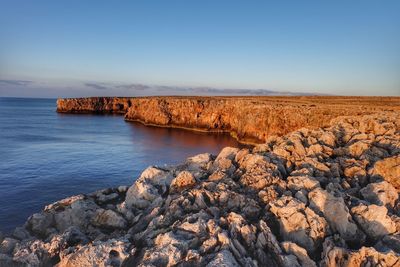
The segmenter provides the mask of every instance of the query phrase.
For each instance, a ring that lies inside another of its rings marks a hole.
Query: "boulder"
[[[54,224],[54,218],[53,214],[47,212],[43,212],[41,213],[36,213],[31,216],[28,220],[28,224],[33,233],[38,235],[45,236],[50,226]]]
[[[298,262],[304,267],[317,267],[316,263],[312,260],[309,257],[306,250],[303,248],[292,242],[282,242],[281,245],[282,249],[288,254],[291,254],[296,256]]]
[[[387,267],[392,266],[399,266],[399,261],[400,255],[391,250],[383,252],[380,252],[371,247],[361,247],[361,249],[353,251],[342,247],[337,247],[332,240],[328,239],[324,242],[324,248],[322,253],[322,257],[320,266],[333,267],[347,267],[370,266],[383,266]]]
[[[311,209],[324,216],[328,222],[331,229],[335,232],[339,233],[344,240],[356,243],[362,243],[365,237],[363,233],[359,230],[357,226],[354,222],[351,216],[347,207],[344,202],[343,198],[334,196],[334,195],[321,188],[316,188],[308,194]]]
[[[351,157],[356,158],[358,158],[365,152],[370,148],[370,146],[369,142],[363,141],[358,141],[348,146],[349,153]]]
[[[362,204],[352,208],[351,211],[355,219],[368,236],[373,239],[376,240],[381,238],[396,231],[396,226],[394,222],[390,218],[387,214],[387,208],[383,206],[378,206],[373,204],[371,205],[366,205]]]
[[[182,238],[175,234],[171,232],[166,232],[168,233],[158,235],[155,239],[152,247],[147,249],[144,253],[143,260],[143,266],[174,266],[183,260],[183,256],[188,252],[188,245],[186,241]]]
[[[396,156],[390,157],[377,161],[369,172],[371,176],[375,177],[378,179],[382,179],[390,183],[394,187],[398,190],[400,190],[400,156],[398,155]]]
[[[367,186],[360,190],[361,195],[363,196],[365,200],[369,201],[370,203],[378,205],[387,206],[391,208],[393,208],[397,199],[398,199],[398,193],[394,187],[389,183],[385,181],[380,182],[368,184]]]
[[[191,172],[185,171],[181,171],[172,181],[170,187],[171,189],[169,190],[178,192],[184,189],[190,188],[196,184],[196,180]]]
[[[289,176],[287,179],[287,185],[290,190],[297,191],[304,189],[305,190],[310,191],[320,186],[320,185],[319,181],[312,177],[308,176]]]
[[[314,254],[321,247],[323,239],[330,233],[328,224],[324,218],[319,216],[302,202],[290,196],[284,196],[276,201],[272,202],[270,210],[275,216],[280,226],[280,233],[284,241],[290,241],[295,243],[306,249],[308,253]]]
[[[92,224],[98,227],[113,229],[122,229],[127,227],[127,222],[122,216],[115,212],[116,211],[110,210],[98,209],[95,213],[93,218],[92,219]]]
[[[18,240],[11,238],[7,237],[1,242],[0,247],[0,254],[11,254],[13,251],[15,247],[18,243]]]
[[[125,201],[128,208],[133,207],[137,208],[142,209],[146,208],[151,205],[154,200],[159,197],[166,192],[174,176],[168,171],[163,170],[155,167],[149,167],[144,171],[133,185],[129,188],[127,192]]]
[[[87,199],[81,198],[83,199],[77,199],[69,204],[65,204],[60,212],[55,212],[55,209],[59,206],[55,206],[51,210],[54,214],[55,226],[59,232],[64,232],[68,227],[75,226],[82,230],[87,229],[90,222],[94,215],[94,213],[99,207],[95,204],[93,200]]]
[[[238,267],[240,266],[232,254],[229,250],[221,250],[215,255],[214,259],[207,264],[206,267]]]
[[[285,181],[281,179],[281,174],[277,165],[273,163],[269,162],[268,158],[258,155],[248,155],[244,157],[241,166],[246,172],[240,177],[239,182],[244,186],[257,190],[261,190],[271,185],[274,185],[282,188],[286,187]]]
[[[212,158],[211,154],[207,153],[203,153],[192,157],[190,157],[186,160],[184,169],[192,173],[193,175],[196,179],[200,179],[204,177],[207,173],[209,164],[211,164]]]
[[[71,253],[63,256],[60,260],[58,267],[83,266],[121,266],[124,261],[129,257],[129,251],[128,251],[130,244],[128,240],[122,239],[118,240],[114,239],[112,239],[105,241],[97,241],[82,247]]]

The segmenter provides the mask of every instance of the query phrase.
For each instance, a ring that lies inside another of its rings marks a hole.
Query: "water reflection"
[[[215,151],[216,148],[220,148],[228,146],[239,147],[245,146],[238,142],[227,133],[210,133],[197,131],[193,131],[177,128],[171,128],[151,126],[146,126],[138,122],[126,122],[131,125],[133,139],[145,137],[143,145],[148,146],[155,150],[163,150],[167,148],[181,147],[185,147],[189,149],[196,149],[208,151]]]

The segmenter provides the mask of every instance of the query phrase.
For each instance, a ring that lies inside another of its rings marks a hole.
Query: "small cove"
[[[197,132],[180,129],[150,127],[137,123],[124,121],[122,115],[60,114],[56,113],[56,99],[48,99],[0,98],[0,231],[7,232],[24,223],[32,213],[40,211],[46,205],[63,198],[82,193],[89,193],[104,188],[122,185],[131,185],[144,169],[151,165],[177,164],[183,162],[187,157],[206,152],[216,154],[224,147],[229,146],[241,147],[239,143],[227,133],[209,133]]]

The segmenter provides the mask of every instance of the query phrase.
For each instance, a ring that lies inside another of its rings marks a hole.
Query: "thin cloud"
[[[149,85],[138,83],[134,83],[120,84],[116,85],[103,83],[99,82],[87,82],[83,85],[99,90],[116,89],[121,89],[125,90],[134,91],[139,94],[148,94],[146,95],[159,94],[166,95],[173,94],[196,95],[228,95],[235,96],[233,95],[256,96],[289,96],[310,95],[318,95],[312,92],[298,92],[282,91],[278,91],[267,89],[250,89],[246,88],[240,89],[218,88],[208,87],[188,87],[180,86],[158,85]],[[317,94],[320,95],[324,94]]]
[[[93,88],[97,90],[107,90],[108,88],[108,87],[100,83],[84,83],[85,86]]]
[[[130,90],[137,90],[141,91],[143,90],[150,89],[153,87],[146,85],[137,83],[134,83],[130,84],[126,84],[115,86],[118,88]]]
[[[33,83],[33,81],[27,80],[8,80],[2,79],[4,80],[0,80],[0,84],[3,84],[17,86],[25,86],[29,84]]]

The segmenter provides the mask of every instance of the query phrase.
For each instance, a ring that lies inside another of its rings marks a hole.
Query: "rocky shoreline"
[[[272,135],[284,135],[303,127],[326,127],[332,119],[342,116],[355,116],[372,114],[381,111],[400,111],[400,97],[331,97],[321,96],[285,97],[209,97],[187,96],[166,96],[162,97],[104,97],[57,99],[57,111],[61,113],[104,113],[125,114],[125,121],[135,121],[147,125],[177,128],[182,128],[201,131],[218,132],[228,132],[240,142],[253,144],[264,143]]]
[[[267,138],[265,143],[250,149],[225,148],[217,156],[203,154],[188,158],[182,165],[165,167],[151,166],[144,171],[132,186],[105,189],[91,194],[74,196],[46,206],[42,212],[32,215],[22,227],[16,228],[12,235],[7,237],[0,236],[0,266],[237,266],[400,266],[400,112],[381,112],[370,115],[337,117],[325,128],[299,129],[284,136]]]

